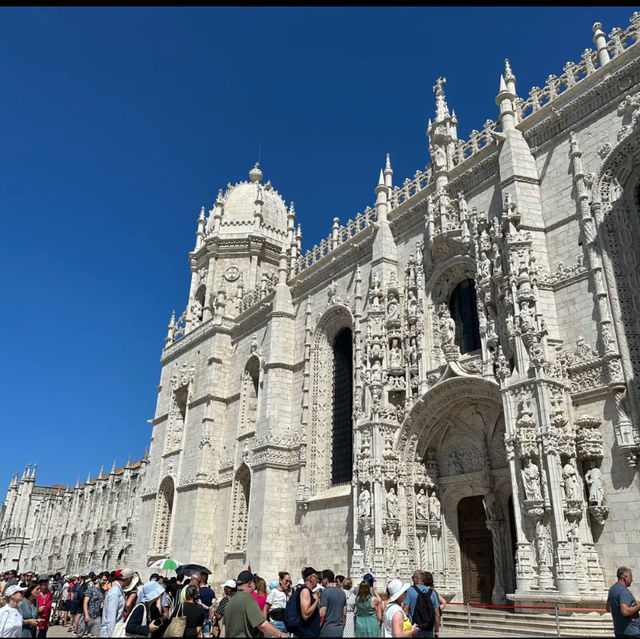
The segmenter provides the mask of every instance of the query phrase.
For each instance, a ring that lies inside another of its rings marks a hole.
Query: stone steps
[[[555,615],[546,613],[519,613],[501,610],[472,607],[470,611],[472,635],[481,636],[488,633],[503,636],[558,637]],[[594,613],[575,613],[567,616],[559,615],[560,637],[611,637],[614,631],[610,614]],[[468,635],[468,619],[466,607],[461,605],[449,605],[445,610],[443,617],[443,636],[450,637]]]

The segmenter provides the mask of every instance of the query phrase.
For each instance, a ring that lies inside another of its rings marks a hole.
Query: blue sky
[[[200,205],[210,208],[219,188],[245,178],[260,152],[263,173],[289,202],[294,199],[306,249],[329,233],[333,216],[346,220],[374,201],[373,190],[386,153],[391,153],[396,184],[428,163],[426,125],[434,110],[433,84],[439,75],[447,76],[447,102],[457,113],[461,138],[498,114],[494,101],[505,56],[510,58],[520,96],[527,97],[530,86],[542,86],[550,73],[560,75],[566,60],[579,61],[582,50],[593,46],[591,26],[598,19],[607,33],[615,26],[627,28],[633,7],[271,8],[0,8],[0,53],[2,81],[0,156],[0,203],[3,214],[0,257],[5,324],[0,343],[4,364],[0,372],[4,443],[0,448],[0,483],[30,462],[38,461],[38,483],[74,483],[77,478],[141,456],[150,436],[160,370],[159,358],[171,309],[184,310],[189,284],[188,252],[193,248]]]

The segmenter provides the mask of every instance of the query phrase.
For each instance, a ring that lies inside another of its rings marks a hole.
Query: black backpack
[[[300,595],[302,588],[294,590],[294,591],[289,598],[286,604],[283,621],[288,632],[294,633],[298,630],[302,620],[300,602]]]
[[[430,587],[426,593],[415,585],[413,587],[417,593],[417,597],[412,617],[412,622],[419,626],[420,630],[431,631],[435,625],[435,610],[431,598],[432,590]]]

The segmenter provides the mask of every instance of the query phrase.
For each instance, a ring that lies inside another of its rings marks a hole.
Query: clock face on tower
[[[235,266],[231,266],[226,269],[226,270],[224,274],[224,278],[228,281],[230,282],[234,281],[238,279],[240,273],[239,269]]]

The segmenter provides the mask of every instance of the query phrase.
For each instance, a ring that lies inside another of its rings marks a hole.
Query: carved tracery
[[[163,481],[157,494],[152,535],[152,554],[161,555],[167,553],[168,549],[169,536],[174,497],[174,483],[172,477],[166,477]]]

